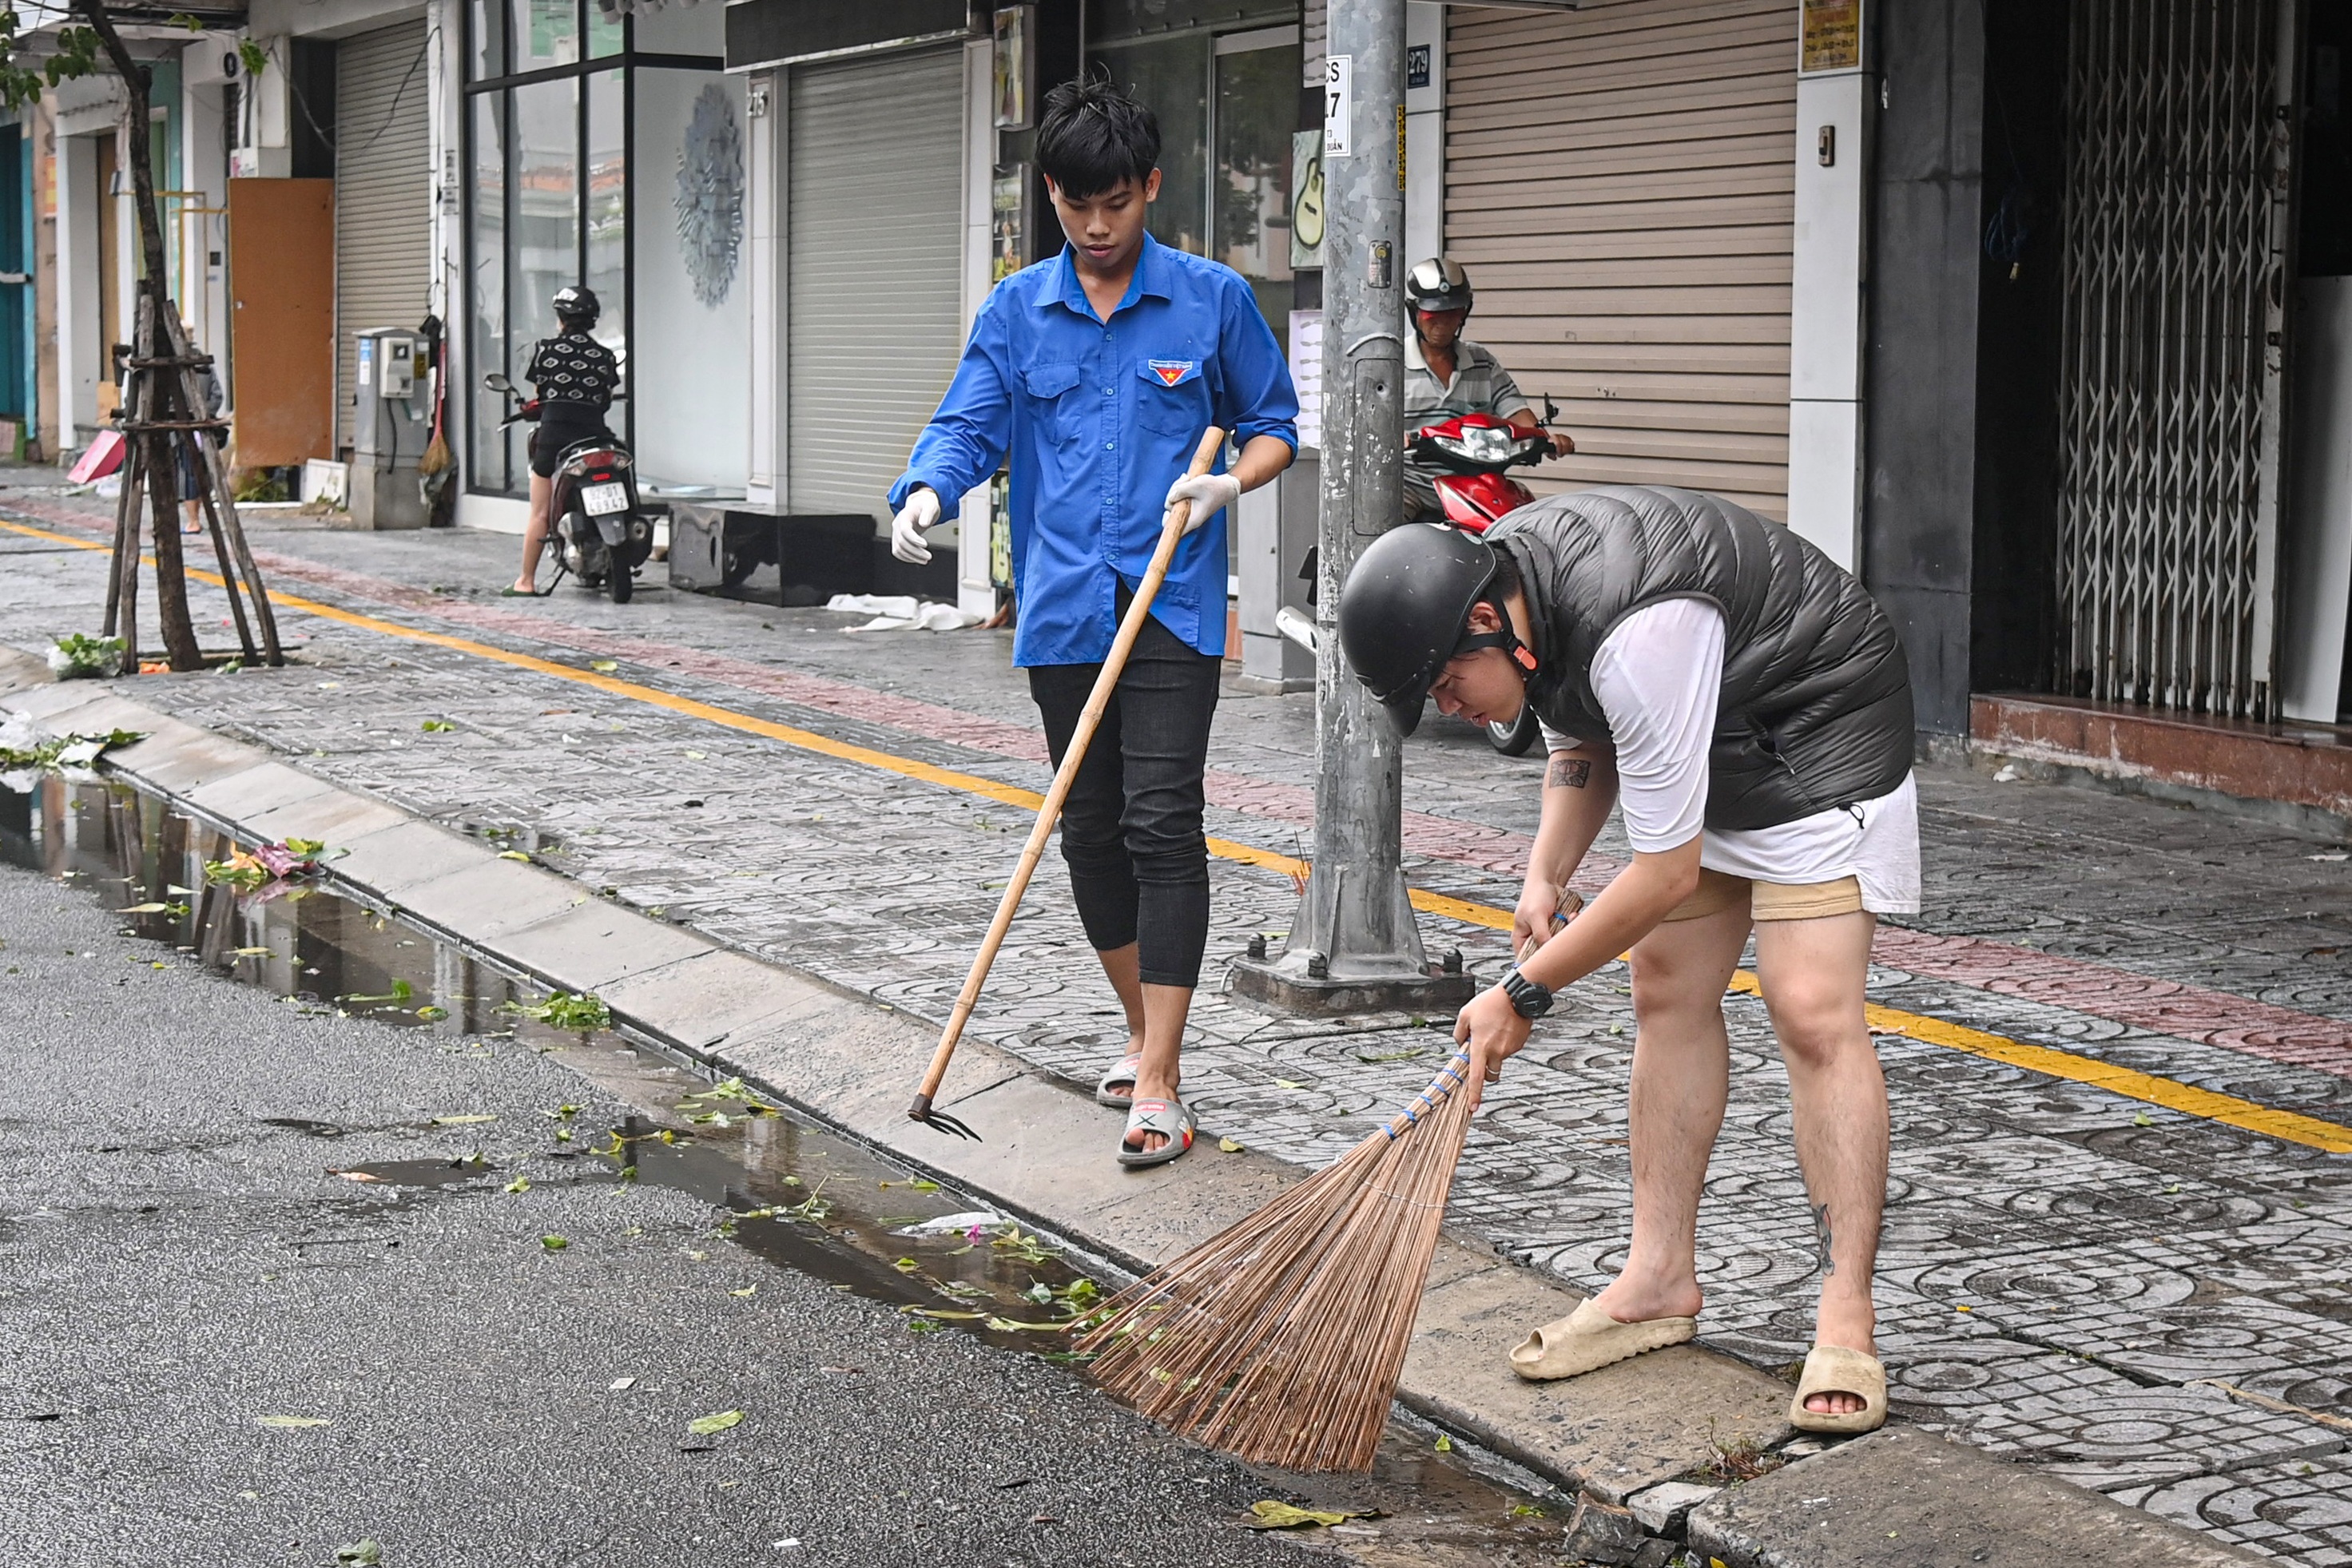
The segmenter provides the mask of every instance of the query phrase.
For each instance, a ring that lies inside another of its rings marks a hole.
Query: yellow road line
[[[371,632],[451,650],[573,683],[824,756],[1034,811],[1043,803],[1041,794],[999,781],[859,746],[590,670],[467,639],[379,619],[271,589],[272,603]],[[2098,1088],[2116,1094],[2329,1153],[2352,1153],[2352,1129],[2087,1058],[1873,1004],[1868,1009],[1871,1024],[1942,1047]],[[1512,912],[1415,888],[1410,894],[1415,910],[1476,926],[1508,932]],[[1295,875],[1306,873],[1307,862],[1238,841],[1211,837],[1207,846],[1219,859]],[[0,518],[0,529],[111,555],[110,546]],[[1757,977],[1742,969],[1734,977],[1732,990],[1758,995]],[[189,576],[223,587],[219,575],[190,568]]]

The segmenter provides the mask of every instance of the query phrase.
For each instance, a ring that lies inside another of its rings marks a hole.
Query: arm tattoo
[[[1584,789],[1589,781],[1592,766],[1590,760],[1560,752],[1550,758],[1545,779],[1546,789]]]

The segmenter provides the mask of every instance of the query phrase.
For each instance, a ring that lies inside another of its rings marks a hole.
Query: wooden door
[[[235,460],[239,467],[280,466],[333,455],[334,255],[333,181],[323,179],[231,179],[228,222]]]

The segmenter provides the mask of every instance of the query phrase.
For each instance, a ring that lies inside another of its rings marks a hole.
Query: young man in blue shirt
[[[1058,86],[1046,99],[1035,154],[1068,242],[1061,255],[1005,278],[982,308],[952,384],[891,492],[894,554],[914,564],[929,559],[922,532],[1009,455],[1013,571],[1020,613],[1013,663],[1025,670],[1057,768],[1171,507],[1191,502],[1189,527],[1069,794],[1060,829],[1079,919],[1127,1014],[1129,1049],[1097,1085],[1098,1102],[1130,1113],[1118,1157],[1131,1167],[1167,1163],[1192,1146],[1194,1118],[1178,1098],[1181,1040],[1206,944],[1209,907],[1202,780],[1224,643],[1229,518],[1238,495],[1272,480],[1295,455],[1297,400],[1284,357],[1244,279],[1227,267],[1160,246],[1144,229],[1160,185],[1160,134],[1151,111],[1099,80]],[[1226,429],[1240,456],[1230,471],[1182,476],[1205,428]]]

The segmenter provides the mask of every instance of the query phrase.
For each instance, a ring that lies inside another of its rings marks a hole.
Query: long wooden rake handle
[[[911,1120],[937,1124],[931,1106],[994,960],[1036,867],[1110,698],[1189,522],[1190,505],[1181,503],[1168,517],[1152,558],[1122,621],[1013,874],[908,1113]],[[1186,475],[1194,477],[1209,472],[1226,439],[1225,431],[1211,425],[1203,434]]]

